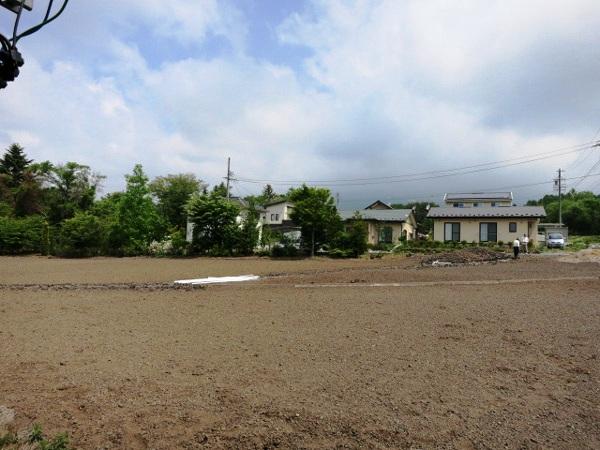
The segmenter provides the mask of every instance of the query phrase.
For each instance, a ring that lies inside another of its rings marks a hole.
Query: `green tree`
[[[150,242],[155,239],[160,239],[161,225],[157,211],[151,197],[148,185],[148,178],[145,174],[141,165],[137,164],[134,168],[132,174],[125,176],[127,184],[126,191],[119,198],[116,213],[116,219],[110,234],[110,246],[120,254],[129,255],[136,255],[145,253]]]
[[[90,208],[89,212],[95,216],[101,219],[109,221],[110,220],[116,220],[118,213],[119,206],[121,199],[124,194],[123,192],[112,192],[114,193],[109,193],[100,199],[94,202],[93,206]]]
[[[47,210],[47,216],[52,223],[57,224],[68,218],[73,217],[76,212],[88,210],[93,205],[97,190],[101,182],[106,177],[92,172],[89,166],[83,165],[73,162],[67,162],[65,165],[49,166],[45,175],[45,180],[48,186],[45,195],[45,202]]]
[[[27,158],[24,152],[24,148],[16,143],[12,143],[6,150],[4,156],[0,160],[0,174],[4,174],[8,176],[8,186],[11,188],[17,188],[23,181],[25,173],[32,161]]]
[[[203,186],[202,181],[197,179],[195,175],[191,174],[178,174],[176,175],[168,175],[164,177],[157,177],[150,183],[149,187],[150,191],[157,200],[157,207],[158,211],[167,223],[172,227],[182,230],[186,229],[187,216],[186,205],[192,195],[200,193]]]
[[[7,149],[3,158],[0,158],[0,202],[4,211],[11,210],[10,214],[19,217],[40,213],[42,209],[42,179],[38,164],[32,164],[32,160],[27,158],[22,147],[17,144],[13,144]]]
[[[223,181],[219,184],[214,186],[211,192],[212,195],[217,196],[224,198],[227,198],[227,187]]]
[[[427,218],[428,210],[428,206],[437,208],[438,204],[430,202],[408,202],[410,203],[403,204],[399,203],[390,205],[395,209],[414,209],[414,213],[417,224],[417,231],[421,233],[426,234],[430,233],[433,227],[433,223],[432,219]]]
[[[349,256],[357,257],[363,254],[367,251],[368,227],[366,222],[362,218],[361,213],[356,212],[351,221],[348,221],[343,232],[339,233],[335,240],[335,247],[343,251],[348,252]]]
[[[595,235],[600,234],[600,196],[588,191],[577,192],[572,190],[563,195],[562,202],[562,222],[569,227],[569,232],[573,234],[588,235]],[[552,223],[559,223],[559,200],[557,195],[546,195],[542,199],[536,200],[529,200],[526,205],[533,206],[544,206],[546,213],[545,221]]]
[[[239,240],[240,228],[236,220],[240,212],[238,206],[228,201],[218,193],[213,192],[208,195],[200,195],[196,194],[192,196],[187,205],[187,210],[190,221],[194,224],[193,237],[193,246],[194,250],[201,253],[224,254],[233,253]]]
[[[259,239],[259,226],[260,213],[257,207],[256,201],[253,198],[248,203],[248,207],[240,212],[243,221],[240,228],[237,246],[238,252],[247,255],[249,255],[253,253]]]
[[[271,201],[278,196],[275,192],[273,188],[270,184],[267,184],[264,188],[262,192],[261,197],[262,203],[263,205]]]
[[[291,218],[301,229],[302,242],[304,247],[310,251],[310,255],[314,257],[315,249],[332,241],[341,228],[341,220],[337,212],[334,200],[329,190],[325,188],[310,187],[303,185],[299,188],[291,188],[288,194],[289,199],[294,205],[291,214]]]

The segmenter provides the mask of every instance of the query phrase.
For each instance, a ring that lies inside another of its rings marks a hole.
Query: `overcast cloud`
[[[240,179],[317,180],[372,178],[466,166],[570,147],[593,140],[600,126],[600,3],[594,0],[496,1],[268,1],[110,0],[95,2],[72,0],[62,18],[19,44],[26,61],[20,77],[0,94],[0,143],[4,148],[16,140],[35,160],[79,161],[108,176],[104,191],[124,188],[123,176],[139,161],[151,176],[190,171],[213,185],[225,175],[227,155],[232,157],[232,169]],[[375,199],[405,201],[413,198],[438,200],[442,192],[512,187],[519,202],[548,193],[551,185],[516,187],[551,180],[557,167],[568,168],[567,176],[581,176],[600,157],[598,152],[586,151],[524,165],[475,174],[411,182],[331,187],[340,194],[341,207],[360,207]],[[241,195],[259,191],[262,185],[237,181],[234,193]],[[600,190],[600,177],[590,177],[579,187]],[[2,31],[6,34],[12,15],[0,10]],[[38,0],[31,21],[45,3]],[[276,185],[276,190],[285,191],[288,186]]]

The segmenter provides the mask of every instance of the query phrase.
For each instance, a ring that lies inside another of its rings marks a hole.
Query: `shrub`
[[[345,231],[338,233],[333,242],[333,246],[335,250],[340,250],[340,252],[348,256],[340,256],[339,254],[331,257],[357,257],[363,254],[367,251],[367,245],[368,231],[366,223],[360,219],[360,216],[355,216],[354,220],[349,223]]]
[[[60,228],[54,252],[57,256],[74,257],[85,257],[94,256],[99,254],[105,241],[106,231],[101,220],[89,213],[81,212],[76,214],[73,218],[65,220],[62,224]]]
[[[330,250],[328,254],[329,257],[334,258],[348,258],[355,257],[357,256],[354,251],[355,250],[349,249],[345,249],[333,248],[335,249]]]
[[[178,230],[170,234],[173,249],[172,250],[174,256],[184,256],[188,254],[188,250],[189,244],[186,239],[185,232]]]
[[[9,255],[36,253],[42,253],[44,246],[44,236],[47,231],[47,225],[42,217],[38,216],[30,216],[25,218],[18,218],[0,217],[0,254]]]
[[[299,250],[293,245],[275,245],[272,249],[271,256],[276,257],[297,257],[299,254]]]

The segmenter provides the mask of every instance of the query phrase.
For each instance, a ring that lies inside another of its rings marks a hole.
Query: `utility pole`
[[[340,209],[339,208],[339,203],[340,197],[339,193],[336,193],[336,208]]]
[[[564,172],[560,167],[558,170],[558,178],[554,179],[555,191],[558,191],[559,203],[559,225],[562,226],[562,193],[565,186],[564,185],[563,176]]]
[[[227,193],[226,197],[229,202],[230,196],[230,180],[231,176],[230,165],[230,157],[228,157],[227,160],[227,166],[226,185],[226,193]]]

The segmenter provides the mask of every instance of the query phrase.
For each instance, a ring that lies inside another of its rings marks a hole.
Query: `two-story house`
[[[524,234],[528,235],[531,242],[536,244],[540,219],[546,215],[543,207],[535,206],[513,206],[513,198],[512,193],[473,193],[445,194],[444,199],[445,206],[430,208],[427,217],[433,219],[433,239],[439,241],[494,242],[511,242],[516,238],[522,238]]]

